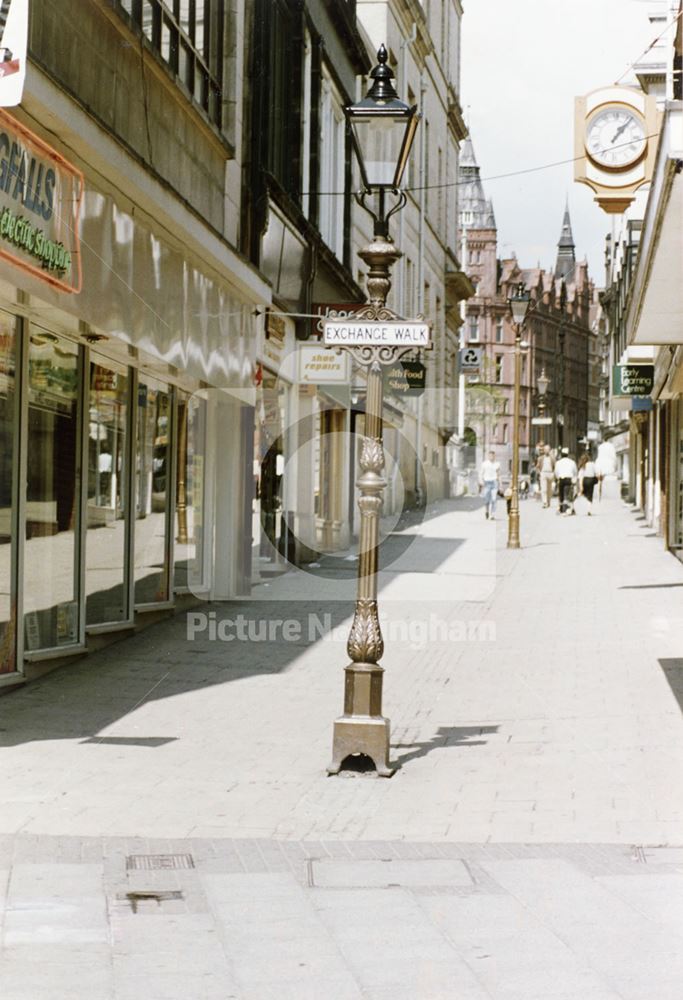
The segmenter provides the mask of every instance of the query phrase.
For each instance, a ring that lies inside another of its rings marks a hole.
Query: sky
[[[554,266],[565,203],[568,197],[577,259],[588,258],[590,275],[602,286],[604,278],[604,238],[611,228],[611,219],[593,202],[593,193],[587,186],[574,182],[572,163],[517,177],[486,181],[495,175],[573,158],[574,152],[574,97],[614,83],[659,33],[646,17],[654,6],[645,0],[464,0],[462,31],[462,102],[487,196],[492,199],[497,222],[500,257],[515,253],[522,267]]]

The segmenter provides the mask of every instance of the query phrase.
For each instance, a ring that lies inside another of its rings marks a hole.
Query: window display
[[[129,381],[126,370],[107,362],[90,364],[88,408],[88,469],[87,476],[85,588],[86,598],[86,624],[91,625],[125,620],[129,617],[125,569],[126,565],[126,530],[127,426]]]
[[[16,354],[17,348],[16,319],[4,313],[0,313],[0,673],[9,673],[16,670],[16,639],[15,546],[12,540],[16,538],[16,499],[15,495],[16,475],[15,467],[16,455],[15,441],[17,425],[16,402]]]
[[[137,436],[135,480],[136,484],[135,557],[135,605],[165,602],[169,597],[169,516],[170,454],[169,441],[170,435],[171,395],[168,385],[144,375],[139,378],[137,398]]]
[[[77,578],[78,550],[79,415],[78,410],[79,346],[34,326],[28,344],[28,412],[27,479],[24,566],[24,617],[25,643],[27,651],[77,643],[79,634]]]

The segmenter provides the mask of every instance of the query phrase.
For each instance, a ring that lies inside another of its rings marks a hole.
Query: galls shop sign
[[[81,259],[79,249],[79,220],[83,186],[83,175],[59,154],[6,112],[0,109],[0,257],[64,291],[78,293],[81,287]]]

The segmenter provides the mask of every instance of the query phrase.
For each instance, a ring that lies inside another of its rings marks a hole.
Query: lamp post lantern
[[[539,396],[539,408],[543,410],[545,409],[545,397],[550,384],[550,380],[545,371],[545,368],[543,367],[540,374],[537,379],[537,388]]]
[[[513,434],[513,444],[510,511],[508,521],[508,548],[520,548],[519,524],[520,520],[519,507],[519,447],[520,427],[521,363],[523,349],[521,336],[531,297],[521,281],[515,291],[509,298],[509,303],[515,328],[514,411]]]
[[[367,366],[367,386],[365,428],[359,463],[361,471],[358,480],[360,517],[358,585],[354,617],[346,646],[351,662],[345,667],[344,713],[334,724],[332,761],[327,773],[336,775],[352,757],[360,754],[371,760],[379,776],[389,777],[395,772],[389,761],[390,722],[382,714],[383,668],[380,664],[384,648],[377,607],[377,581],[380,514],[385,483],[382,432],[383,381],[381,368],[417,347],[430,347],[430,325],[416,320],[403,320],[385,305],[391,285],[391,267],[402,256],[389,235],[389,219],[406,204],[406,197],[400,186],[419,120],[416,109],[400,101],[392,82],[394,74],[387,64],[387,51],[383,44],[377,53],[378,63],[370,75],[372,83],[365,99],[344,109],[363,185],[355,199],[374,219],[373,241],[358,254],[368,267],[367,283],[369,303],[345,320],[330,320],[324,324],[325,344],[348,349],[359,363]],[[394,198],[394,205],[387,211],[388,198]],[[375,198],[375,209],[369,204]]]

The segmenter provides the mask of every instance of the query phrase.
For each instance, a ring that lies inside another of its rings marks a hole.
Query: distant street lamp
[[[373,241],[358,254],[368,267],[367,283],[369,304],[346,319],[345,346],[360,364],[368,365],[364,436],[360,458],[361,473],[358,479],[360,514],[358,586],[354,617],[346,649],[352,662],[345,667],[344,714],[334,722],[333,757],[327,773],[338,774],[350,756],[361,754],[372,761],[379,776],[389,777],[395,772],[389,762],[389,720],[382,716],[382,694],[383,668],[379,663],[384,649],[377,608],[377,586],[379,523],[384,487],[384,454],[382,442],[383,364],[391,364],[408,351],[415,351],[415,343],[374,339],[373,325],[386,331],[400,318],[385,305],[391,285],[390,270],[401,254],[389,236],[389,219],[406,204],[406,197],[400,186],[419,120],[416,107],[401,102],[392,82],[394,75],[387,63],[388,55],[383,44],[377,53],[378,63],[371,73],[372,84],[365,99],[344,109],[362,180],[362,189],[355,198],[374,220]],[[348,321],[352,317],[356,330],[362,326],[367,333],[368,340],[349,340]],[[325,323],[325,343],[334,343],[334,332],[340,333],[338,320]],[[423,346],[429,346],[429,325],[405,322],[403,328],[422,326]],[[396,200],[387,212],[387,195]],[[376,211],[367,203],[375,197]]]
[[[541,415],[545,412],[545,399],[550,382],[550,378],[546,375],[545,368],[543,367],[540,374],[537,379],[537,387],[539,399],[539,411]]]
[[[508,523],[508,535],[507,548],[520,548],[519,524],[520,520],[519,507],[519,464],[521,359],[523,349],[521,336],[530,301],[530,295],[521,281],[515,291],[509,298],[509,303],[515,328],[515,348],[513,446],[510,509]]]
[[[545,416],[546,406],[546,396],[551,380],[546,374],[544,366],[536,380],[538,403],[538,418],[532,419],[531,423],[545,426],[552,423],[552,419]],[[543,435],[539,432],[537,440],[537,447],[543,439]]]
[[[564,429],[565,419],[564,414],[565,380],[565,361],[564,350],[567,295],[565,284],[563,280],[561,287],[560,296],[560,303],[559,346],[558,358],[559,362],[558,383],[557,391],[558,399],[557,426],[558,443],[561,450],[564,443]]]

